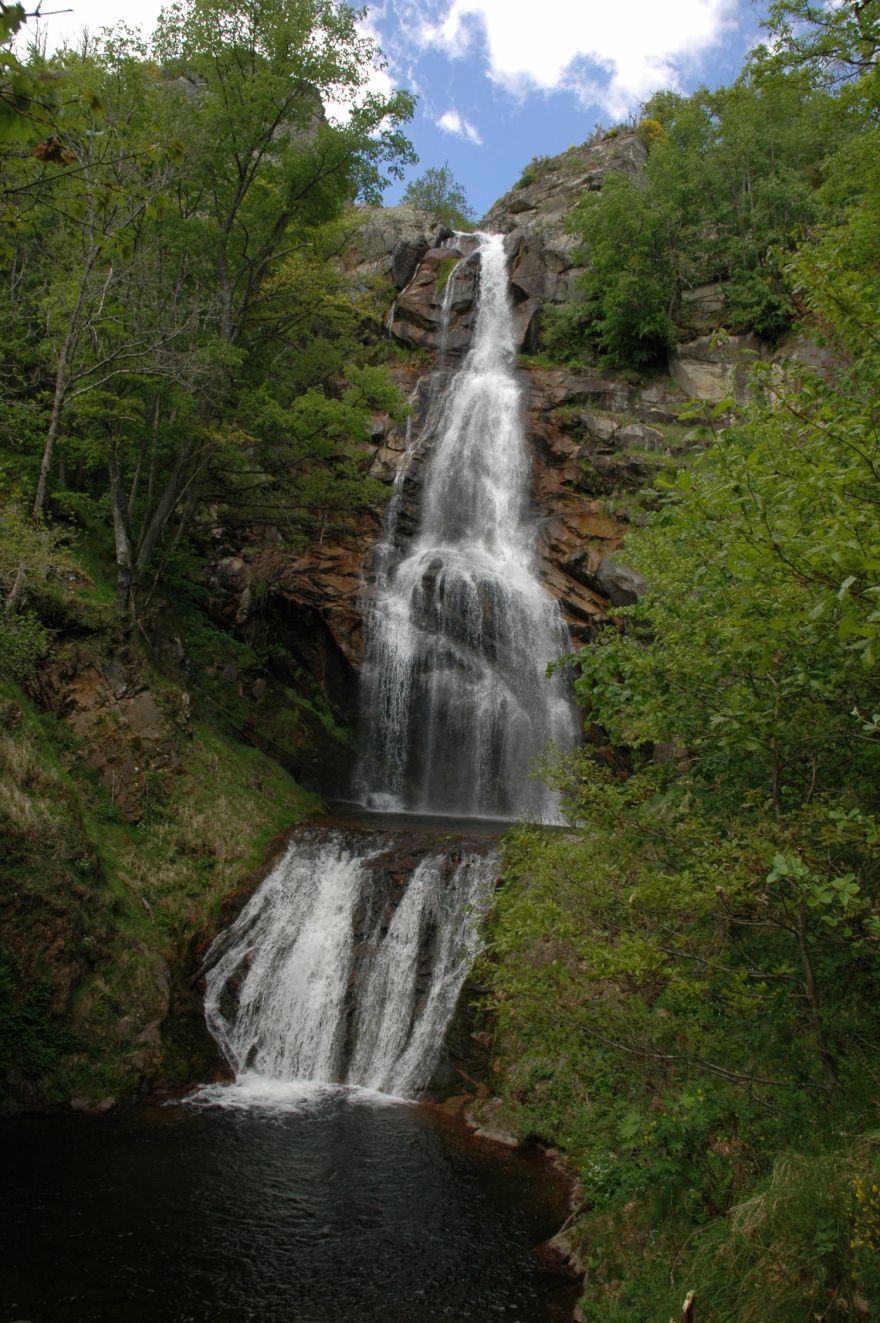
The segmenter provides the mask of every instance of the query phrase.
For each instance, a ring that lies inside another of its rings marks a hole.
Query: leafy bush
[[[10,606],[0,605],[0,674],[17,681],[22,681],[33,674],[49,643],[49,635],[33,611],[19,611]]]

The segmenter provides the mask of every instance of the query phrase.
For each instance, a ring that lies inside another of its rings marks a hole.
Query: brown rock
[[[130,821],[140,820],[148,771],[174,768],[179,757],[171,728],[133,660],[123,651],[110,658],[103,674],[87,654],[73,645],[52,659],[40,674],[41,696],[48,709],[68,724],[83,747],[83,760],[99,773],[106,789],[119,811]]]

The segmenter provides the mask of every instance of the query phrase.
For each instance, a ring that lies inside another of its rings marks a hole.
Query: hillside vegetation
[[[732,420],[733,401],[691,411],[706,450],[697,462],[657,483],[652,514],[627,539],[626,557],[650,582],[646,596],[571,661],[580,698],[614,744],[628,748],[629,774],[621,779],[581,753],[548,769],[562,790],[570,831],[521,828],[506,840],[506,883],[496,902],[485,970],[497,1023],[494,1082],[505,1126],[551,1139],[571,1156],[581,1176],[584,1204],[569,1235],[587,1265],[583,1317],[603,1322],[669,1318],[693,1289],[700,1320],[759,1323],[880,1317],[880,1041],[877,1016],[880,932],[880,151],[877,4],[845,4],[828,11],[787,4],[774,9],[774,54],[758,53],[740,84],[711,97],[655,98],[648,106],[657,124],[645,179],[617,178],[579,205],[572,219],[594,255],[585,298],[559,318],[577,354],[602,351],[634,367],[666,340],[690,263],[702,278],[725,276],[728,325],[766,331],[777,311],[824,345],[825,367],[754,368],[750,403]],[[719,165],[733,162],[733,112],[742,124],[738,173],[720,188]],[[733,216],[749,159],[753,219]],[[810,137],[805,127],[818,104],[821,128]]]
[[[284,622],[271,618],[259,580],[248,587],[248,637],[217,607],[223,590],[207,567],[225,557],[233,582],[244,542],[297,550],[310,538],[343,529],[385,490],[365,474],[364,450],[372,412],[400,408],[374,328],[386,291],[347,280],[340,261],[356,225],[353,201],[373,201],[413,154],[401,130],[414,104],[406,92],[376,97],[366,87],[379,53],[359,32],[355,10],[331,0],[229,4],[198,0],[166,11],[149,51],[123,26],[51,56],[13,54],[25,8],[5,5],[0,20],[0,252],[3,260],[0,431],[0,849],[3,870],[0,1017],[5,1094],[13,1105],[80,1096],[92,1102],[215,1066],[197,1024],[197,996],[182,983],[196,944],[218,921],[220,902],[260,866],[272,838],[318,802],[292,779],[330,748],[349,760],[353,733],[328,703],[320,678],[284,652]],[[322,108],[330,99],[353,106],[345,127],[329,124]]]

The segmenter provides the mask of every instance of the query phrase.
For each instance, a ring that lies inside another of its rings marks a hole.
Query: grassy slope
[[[8,683],[0,685],[0,1058],[4,1062],[1,1090],[14,1104],[124,1095],[157,1078],[187,1080],[216,1064],[186,980],[196,944],[216,927],[223,898],[240,888],[265,860],[272,840],[320,803],[274,760],[235,739],[207,690],[188,685],[192,722],[168,722],[172,744],[169,768],[147,775],[140,821],[126,821],[66,721],[45,710],[32,695]],[[101,666],[118,643],[110,626],[110,588],[100,552],[91,544],[74,554],[79,567],[87,560],[91,582],[72,601],[47,606],[56,633],[49,662],[73,646]],[[134,649],[135,665],[163,713],[179,710],[185,697],[178,678],[162,672],[154,659]],[[122,722],[113,733],[127,736]]]

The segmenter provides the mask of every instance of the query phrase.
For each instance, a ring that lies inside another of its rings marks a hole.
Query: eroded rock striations
[[[688,445],[677,417],[689,393],[711,389],[710,399],[741,376],[740,362],[751,346],[719,348],[705,342],[680,353],[675,379],[665,375],[641,387],[597,371],[554,370],[523,359],[520,365],[532,462],[532,508],[543,580],[560,603],[576,647],[587,644],[608,617],[644,586],[615,559],[630,518],[638,517],[640,492],[661,465],[675,464]],[[395,541],[404,546],[417,526],[426,456],[420,440],[433,403],[443,395],[449,375],[470,345],[477,303],[479,265],[472,236],[452,233],[429,215],[401,206],[364,209],[359,234],[343,262],[356,286],[372,286],[386,300],[385,331],[413,357],[391,367],[411,409],[404,426],[378,414],[363,445],[365,468],[395,495]],[[295,554],[263,535],[249,546],[224,549],[209,574],[213,608],[229,626],[248,630],[258,585],[281,623],[284,646],[322,686],[343,721],[352,722],[356,706],[357,674],[363,659],[363,602],[373,588],[371,558],[385,526],[386,511],[377,507],[360,515],[343,539],[322,538]],[[505,234],[518,344],[524,353],[535,347],[542,306],[571,298],[584,259],[564,225],[566,214],[585,190],[598,190],[609,173],[643,169],[646,152],[636,133],[624,133],[572,149],[553,160],[536,163],[488,213],[480,228]],[[321,780],[325,790],[339,790],[346,760],[329,758]],[[699,377],[693,363],[706,367]]]

